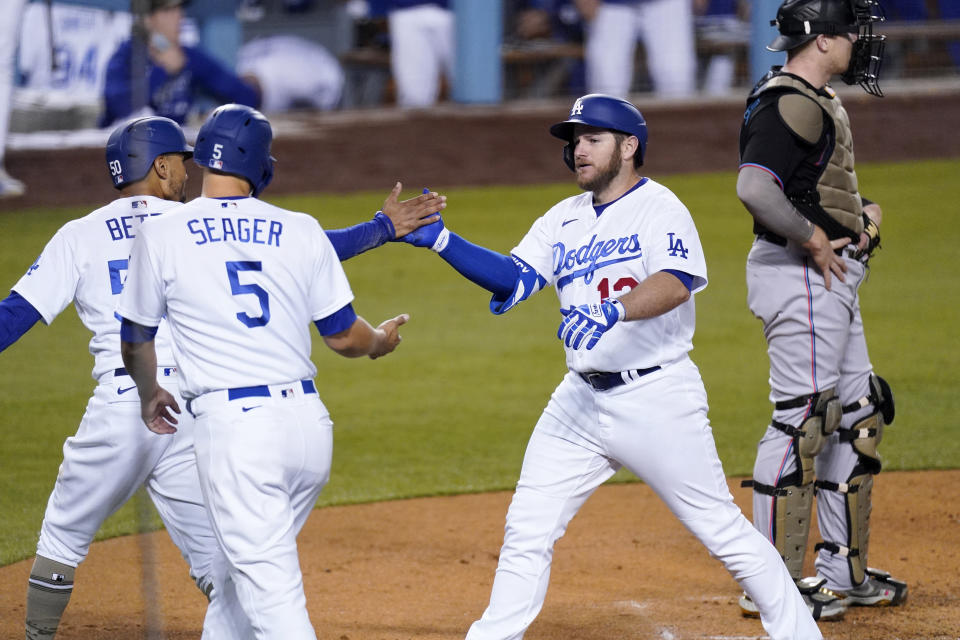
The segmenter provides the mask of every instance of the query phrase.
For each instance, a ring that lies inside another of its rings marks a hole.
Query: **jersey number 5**
[[[257,284],[240,284],[238,273],[242,271],[262,271],[262,263],[258,261],[229,261],[225,263],[232,294],[239,295],[251,294],[257,296],[261,309],[261,315],[253,318],[245,312],[236,313],[237,319],[249,328],[253,328],[266,325],[270,319],[269,297],[267,292]]]

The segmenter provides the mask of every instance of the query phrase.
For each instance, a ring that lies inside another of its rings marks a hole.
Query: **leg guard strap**
[[[794,580],[800,580],[804,556],[808,539],[814,490],[812,482],[802,486],[796,484],[773,486],[750,480],[742,481],[742,486],[752,486],[755,492],[770,496],[775,498],[773,513],[773,544],[783,559],[787,568]],[[791,473],[792,477],[784,478],[788,482],[796,482],[796,475]]]
[[[872,373],[869,380],[870,389],[868,394],[851,403],[844,405],[842,409],[843,413],[851,413],[870,405],[876,408],[881,414],[886,425],[892,424],[895,416],[895,407],[892,391],[888,383],[882,378]]]
[[[845,497],[848,541],[844,544],[834,541],[826,541],[816,544],[816,551],[823,549],[847,559],[853,585],[859,585],[866,579],[867,555],[869,540],[869,520],[872,507],[871,499],[873,482],[873,476],[869,473],[863,473],[862,469],[856,468],[853,476],[845,483],[818,482],[818,488],[842,493]]]
[[[838,436],[841,443],[850,443],[859,456],[861,464],[872,474],[879,473],[882,467],[882,459],[878,451],[878,446],[882,438],[885,424],[879,411],[864,418],[855,424],[849,429],[840,429]]]

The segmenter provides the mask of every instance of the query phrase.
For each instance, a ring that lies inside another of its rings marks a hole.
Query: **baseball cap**
[[[149,10],[150,12],[188,5],[189,0],[149,0]]]

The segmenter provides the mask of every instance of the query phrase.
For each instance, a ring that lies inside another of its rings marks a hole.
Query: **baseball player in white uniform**
[[[22,80],[22,88],[61,107],[76,105],[100,107],[108,60],[119,45],[129,37],[133,19],[130,11],[117,11],[62,3],[32,2],[24,10],[22,33],[18,56],[18,65]]]
[[[290,35],[277,35],[253,39],[240,47],[237,53],[236,72],[245,80],[255,79],[260,91],[262,112],[267,114],[295,109],[311,109],[330,110],[336,108],[340,102],[345,79],[342,67],[338,59],[322,45],[302,37]]]
[[[216,588],[227,569],[202,502],[192,446],[193,420],[183,415],[175,438],[161,437],[143,428],[134,382],[123,367],[120,351],[120,322],[113,312],[126,274],[131,247],[143,220],[173,211],[182,204],[187,177],[182,159],[192,154],[177,123],[165,118],[149,117],[128,122],[114,130],[106,147],[106,163],[121,198],[61,228],[5,300],[0,301],[0,352],[8,347],[40,320],[48,324],[73,301],[83,324],[93,333],[89,348],[95,359],[93,374],[98,383],[76,434],[64,443],[64,459],[46,509],[27,592],[26,633],[28,640],[53,637],[72,593],[75,568],[85,558],[97,529],[144,484],[172,538],[184,556],[200,589],[210,597],[203,638],[233,640],[250,636],[235,624],[240,608],[230,594]],[[326,232],[340,259],[345,260],[434,220],[427,214],[445,208],[445,198],[432,192],[398,203],[399,182],[385,201],[383,211],[366,223]],[[156,336],[157,373],[165,389],[178,397],[179,377],[165,322]]]
[[[9,175],[6,171],[4,162],[6,142],[12,106],[12,99],[16,53],[19,40],[22,15],[26,0],[7,0],[0,14],[0,198],[15,197],[22,195],[26,191],[24,183]]]
[[[688,210],[667,188],[639,174],[648,135],[644,118],[632,103],[611,96],[592,94],[577,99],[567,120],[551,127],[551,133],[565,141],[564,158],[584,192],[560,202],[537,220],[508,257],[470,243],[443,227],[442,219],[404,238],[417,246],[429,246],[467,278],[493,292],[490,309],[500,315],[549,284],[557,289],[562,317],[557,336],[564,341],[568,371],[550,399],[530,438],[516,490],[506,518],[505,537],[488,607],[467,633],[468,640],[520,639],[540,610],[547,590],[553,548],[574,515],[594,490],[624,465],[646,483],[759,604],[763,626],[773,639],[810,639],[823,637],[774,549],[740,512],[728,489],[707,416],[707,398],[698,370],[689,357],[696,318],[692,295],[707,286],[706,266],[697,232]]]
[[[295,540],[329,475],[332,451],[332,422],[316,391],[308,325],[314,322],[328,346],[341,355],[378,357],[391,352],[399,342],[398,327],[408,319],[402,314],[373,328],[353,311],[351,289],[333,247],[315,218],[275,207],[256,198],[273,176],[272,127],[260,113],[248,107],[234,104],[218,107],[198,132],[194,160],[204,168],[202,196],[173,212],[142,224],[132,250],[129,274],[117,309],[124,322],[121,330],[123,361],[138,387],[144,422],[155,433],[175,433],[187,414],[195,416],[195,450],[200,483],[216,536],[229,562],[228,588],[234,589],[256,638],[295,640],[317,638],[307,612]],[[170,328],[186,406],[186,414],[156,374],[155,331],[164,316]]]
[[[648,72],[655,92],[663,97],[684,97],[693,94],[696,88],[696,61],[692,0],[579,0],[577,4],[586,22],[585,58],[587,87],[590,91],[626,97],[631,90],[634,74],[634,65],[637,39],[643,40]]]
[[[0,351],[40,320],[48,324],[72,302],[92,337],[89,348],[95,360],[92,376],[98,381],[76,434],[65,441],[60,469],[46,508],[27,591],[26,639],[52,638],[72,593],[75,568],[82,562],[100,525],[144,485],[170,535],[188,563],[199,588],[211,598],[204,624],[204,638],[233,638],[226,605],[215,588],[216,572],[225,569],[199,490],[192,447],[193,421],[185,418],[175,438],[163,438],[142,428],[134,382],[123,367],[120,351],[120,322],[113,312],[128,265],[129,252],[141,221],[180,206],[187,178],[184,162],[192,153],[177,123],[153,116],[119,126],[110,137],[106,149],[107,165],[121,197],[84,217],[69,222],[58,231],[0,306],[5,312]],[[166,329],[157,333],[157,376],[176,395],[180,381]]]
[[[441,79],[445,77],[450,82],[453,76],[455,53],[454,33],[455,29],[455,18],[447,0],[383,0],[387,8],[388,23],[391,45],[391,69],[396,85],[398,107],[427,107],[433,105],[440,95]]]

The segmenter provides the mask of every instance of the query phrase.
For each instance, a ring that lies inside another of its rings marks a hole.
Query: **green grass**
[[[316,339],[314,350],[319,391],[335,421],[335,449],[332,479],[319,500],[322,505],[513,488],[530,431],[564,369],[562,350],[553,334],[560,319],[553,291],[545,291],[501,318],[487,312],[488,293],[459,276],[434,253],[401,244],[392,244],[345,263],[359,313],[375,324],[402,311],[412,314],[398,352],[377,361],[340,359]],[[865,195],[884,206],[883,243],[860,297],[874,368],[891,383],[897,400],[897,422],[886,432],[882,447],[888,470],[960,467],[960,439],[946,437],[950,417],[959,413],[955,384],[960,375],[954,331],[960,306],[960,264],[953,243],[959,161],[862,166],[858,172]],[[665,177],[661,181],[676,192],[694,214],[706,252],[710,286],[697,296],[698,324],[693,354],[706,382],[717,445],[728,475],[748,475],[752,466],[756,442],[769,417],[766,353],[759,322],[747,311],[743,263],[751,241],[750,218],[735,198],[733,173]],[[54,481],[64,439],[74,433],[94,384],[89,374],[93,362],[85,347],[89,334],[69,309],[50,327],[36,327],[0,356],[0,566],[32,555],[46,500]],[[507,253],[541,213],[576,188],[565,185],[450,190],[446,223],[465,238]],[[86,210],[34,211],[0,216],[0,281],[12,287],[59,226]],[[386,192],[350,195],[271,198],[278,205],[315,214],[326,228],[335,228],[367,219],[381,204]],[[101,538],[137,531],[134,507],[129,504],[103,526]]]

